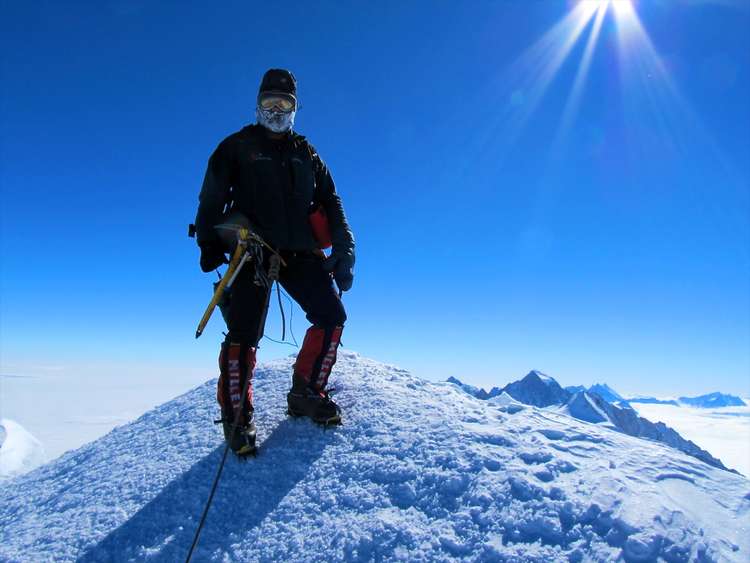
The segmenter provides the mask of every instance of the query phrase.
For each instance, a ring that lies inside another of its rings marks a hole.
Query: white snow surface
[[[451,384],[423,381],[402,370],[342,351],[331,381],[344,412],[344,426],[326,431],[306,420],[287,419],[284,403],[293,357],[265,363],[256,371],[255,392],[260,454],[246,462],[229,457],[196,553],[194,561],[657,561],[747,561],[750,553],[750,480],[709,466],[662,444],[631,437],[551,411],[530,407],[514,410],[469,396]],[[221,431],[210,422],[217,416],[214,379],[77,450],[0,486],[0,561],[179,561],[185,558],[223,450]]]
[[[516,400],[506,392],[502,392],[502,393],[491,398],[486,400],[489,404],[493,404],[499,406],[507,406],[511,405],[515,407],[525,408],[525,405]]]
[[[15,477],[36,468],[47,461],[43,446],[37,439],[18,423],[9,419],[0,419],[0,481]]]

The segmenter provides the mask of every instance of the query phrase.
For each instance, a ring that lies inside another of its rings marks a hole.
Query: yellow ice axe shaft
[[[241,228],[238,237],[238,243],[228,267],[227,271],[218,285],[210,302],[205,311],[196,331],[196,339],[200,337],[213,312],[221,298],[226,287],[233,278],[235,273],[243,259],[247,247],[248,229]]]

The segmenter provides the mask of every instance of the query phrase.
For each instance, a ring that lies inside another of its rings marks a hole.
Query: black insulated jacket
[[[199,205],[195,222],[197,242],[201,245],[219,241],[214,226],[222,222],[226,212],[238,211],[247,217],[260,236],[277,250],[315,250],[318,245],[313,235],[308,216],[311,209],[321,203],[328,217],[334,251],[354,254],[354,239],[332,177],[326,166],[304,136],[291,132],[280,140],[271,139],[259,124],[247,126],[223,140],[210,157],[199,198]]]

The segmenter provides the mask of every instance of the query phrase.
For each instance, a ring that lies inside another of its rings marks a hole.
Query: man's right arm
[[[214,226],[222,222],[224,210],[230,196],[232,161],[228,144],[225,139],[216,149],[209,159],[207,168],[199,196],[199,205],[195,221],[196,231],[196,239],[199,246],[203,246],[220,242]]]

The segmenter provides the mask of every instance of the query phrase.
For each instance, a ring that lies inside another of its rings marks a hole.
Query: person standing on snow
[[[294,365],[291,389],[287,396],[289,414],[296,416],[307,416],[318,423],[331,424],[340,423],[340,410],[325,389],[334,363],[347,313],[333,285],[333,278],[341,291],[350,290],[353,281],[354,239],[330,172],[311,144],[292,129],[298,104],[296,79],[289,70],[271,68],[263,76],[257,97],[256,122],[222,140],[210,158],[200,194],[195,227],[197,242],[201,250],[200,267],[207,273],[227,262],[225,254],[228,250],[215,227],[224,222],[228,212],[238,212],[248,219],[252,229],[280,254],[287,265],[281,268],[278,281],[304,311],[310,324]],[[225,436],[235,452],[255,449],[255,426],[253,418],[252,381],[258,343],[263,334],[262,318],[265,314],[267,289],[253,284],[255,263],[248,263],[240,272],[232,287],[226,315],[228,331],[219,356],[220,372],[217,396],[221,409]],[[328,258],[321,252],[310,222],[310,212],[321,207],[327,218],[333,250]],[[250,378],[247,396],[240,414],[241,394],[246,378]],[[239,413],[239,427],[233,432],[233,422]]]

